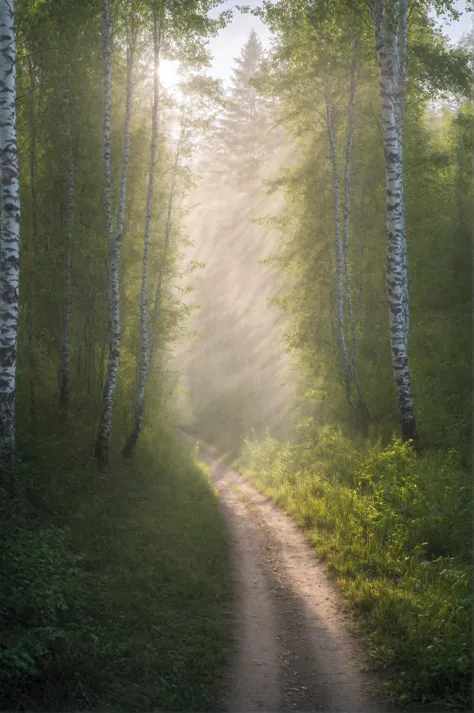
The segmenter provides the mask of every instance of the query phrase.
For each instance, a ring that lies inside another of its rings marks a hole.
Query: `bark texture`
[[[380,73],[380,91],[386,183],[387,229],[387,267],[386,274],[392,361],[402,432],[404,439],[416,439],[416,423],[408,364],[408,318],[409,314],[404,203],[403,163],[402,156],[402,136],[403,104],[406,68],[407,18],[407,0],[374,0],[372,8],[375,29],[376,49]]]
[[[18,337],[20,231],[20,200],[16,116],[16,50],[14,20],[14,0],[0,0],[0,131],[2,207],[0,265],[0,461],[7,464],[13,461],[15,450],[15,399]]]
[[[132,83],[135,34],[134,27],[129,33],[127,51],[126,105],[124,133],[124,146],[122,162],[121,179],[115,232],[113,228],[111,196],[111,147],[110,122],[112,79],[112,49],[113,27],[110,0],[101,0],[101,11],[104,66],[103,84],[104,92],[103,149],[104,181],[104,204],[108,249],[107,265],[108,287],[108,358],[99,428],[95,449],[95,455],[100,469],[107,467],[109,456],[109,441],[112,424],[113,402],[120,359],[121,338],[119,273],[124,220],[130,147],[130,134],[132,111]]]

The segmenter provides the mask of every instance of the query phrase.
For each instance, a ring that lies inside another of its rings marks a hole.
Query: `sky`
[[[220,32],[218,36],[210,40],[210,48],[213,58],[209,72],[212,76],[224,79],[227,84],[234,58],[239,56],[242,48],[251,30],[255,30],[264,47],[269,47],[270,33],[266,26],[257,18],[251,15],[246,15],[236,12],[232,21]],[[456,0],[454,4],[457,10],[463,13],[459,21],[450,22],[445,18],[438,18],[437,22],[452,43],[458,42],[462,35],[473,27],[473,14],[466,9],[472,5],[473,0]],[[177,83],[177,64],[165,61],[162,64],[162,80],[165,86],[169,87]],[[226,0],[210,14],[216,16],[224,10],[230,9],[237,4],[235,0]],[[260,0],[236,0],[242,4],[252,7],[256,7],[260,4]]]
[[[270,34],[265,25],[259,20],[253,16],[236,13],[234,20],[225,29],[221,31],[218,37],[211,39],[210,48],[214,58],[212,65],[212,75],[227,78],[230,72],[234,57],[238,56],[252,28],[256,31],[264,47],[268,46]],[[467,13],[467,5],[472,6],[472,0],[456,0],[455,5],[457,10],[464,14],[459,21],[448,23],[446,18],[438,20],[438,24],[443,28],[443,33],[449,36],[451,42],[457,42],[463,34],[472,28],[472,13]],[[226,0],[213,14],[230,8],[237,3],[233,0]],[[254,8],[260,4],[258,0],[240,0],[240,3]]]

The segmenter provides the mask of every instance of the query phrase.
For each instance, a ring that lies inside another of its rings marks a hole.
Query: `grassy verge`
[[[209,477],[173,439],[144,432],[139,456],[132,466],[119,460],[106,476],[99,476],[94,466],[80,462],[77,444],[60,441],[57,454],[49,441],[49,457],[40,454],[11,473],[3,473],[0,482],[0,536],[3,548],[0,563],[0,708],[39,710],[136,710],[205,711],[216,707],[221,677],[226,665],[229,637],[225,613],[230,593],[227,546],[217,502]]]
[[[385,697],[399,706],[470,710],[472,701],[472,605],[471,526],[472,506],[471,479],[456,464],[455,454],[427,453],[418,455],[407,445],[395,440],[387,447],[367,442],[355,443],[336,430],[327,428],[296,446],[283,446],[270,438],[261,443],[249,443],[240,470],[249,481],[287,510],[306,531],[318,555],[326,560],[328,573],[338,581],[344,595],[357,613],[367,648],[376,668],[383,672]]]

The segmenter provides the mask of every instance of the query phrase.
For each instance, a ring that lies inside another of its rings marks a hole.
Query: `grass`
[[[453,453],[427,452],[418,456],[410,446],[394,439],[388,447],[368,442],[353,442],[336,429],[326,428],[302,438],[298,446],[284,446],[269,437],[262,443],[248,443],[240,469],[248,480],[285,509],[304,528],[318,555],[326,561],[328,574],[337,580],[344,596],[356,613],[368,653],[375,667],[381,671],[383,697],[401,707],[470,710],[472,702],[472,597],[471,529],[472,496],[470,479],[458,464]]]
[[[0,488],[0,535],[3,544],[0,565],[0,709],[129,711],[136,710],[201,711],[216,709],[222,676],[226,667],[230,635],[226,617],[230,592],[230,580],[227,545],[215,492],[206,471],[169,434],[144,433],[138,458],[131,466],[118,460],[107,475],[101,477],[93,466],[78,461],[79,448],[62,440],[62,456],[38,455],[34,460],[18,465],[14,473],[3,473]]]

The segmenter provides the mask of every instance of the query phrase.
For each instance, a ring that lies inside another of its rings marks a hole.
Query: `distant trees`
[[[111,4],[110,0],[101,0],[101,27],[103,47],[104,67],[103,81],[104,97],[103,136],[104,194],[104,207],[108,249],[107,256],[108,302],[108,341],[109,349],[102,408],[95,450],[96,457],[100,468],[104,468],[108,463],[109,439],[112,426],[113,402],[120,359],[121,343],[120,295],[119,275],[121,255],[130,153],[132,109],[132,93],[136,29],[133,8],[126,19],[127,31],[126,62],[126,83],[124,141],[119,194],[115,229],[113,223],[112,197],[111,148],[110,119],[112,95],[112,67],[113,21]]]
[[[207,40],[223,23],[207,16],[215,0],[197,0],[183,5],[151,0],[144,2],[110,0],[16,3],[18,42],[16,52],[12,2],[0,5],[2,32],[0,46],[0,127],[2,179],[2,227],[0,264],[0,446],[2,463],[10,464],[15,448],[15,402],[18,416],[19,447],[55,433],[72,438],[76,427],[88,430],[99,466],[105,469],[118,429],[129,439],[129,421],[136,399],[137,345],[144,336],[140,326],[140,305],[142,301],[142,324],[153,325],[153,348],[165,363],[169,342],[175,338],[188,311],[176,286],[180,242],[184,241],[181,200],[191,184],[189,164],[192,142],[188,140],[175,152],[174,127],[181,122],[181,107],[164,89],[154,111],[155,131],[147,102],[158,79],[153,62],[153,15],[164,19],[166,29],[165,56],[182,60],[188,74],[199,72],[207,60]],[[155,277],[144,302],[140,268],[144,234],[147,238],[149,268]],[[162,371],[144,386],[162,396],[172,389]],[[154,133],[154,190],[150,193],[144,165],[150,162],[149,134]],[[213,101],[196,80],[195,91],[209,111]],[[21,231],[23,235],[21,261],[19,256],[20,192],[22,196]],[[140,424],[146,423],[146,414],[142,408]],[[151,393],[149,405],[159,406]],[[15,106],[15,83],[19,89]]]
[[[230,86],[225,99],[224,110],[219,117],[213,135],[213,150],[207,166],[206,177],[213,173],[226,182],[232,183],[238,188],[247,190],[258,181],[262,165],[267,158],[266,154],[272,142],[268,134],[272,122],[269,110],[269,103],[252,83],[260,72],[263,59],[263,49],[256,32],[252,29],[239,57],[235,58],[230,79]]]
[[[261,70],[264,57],[262,44],[253,30],[245,42],[239,57],[235,58],[228,88],[199,165],[200,183],[194,198],[203,206],[193,213],[189,229],[196,246],[195,258],[206,266],[192,278],[193,297],[200,306],[192,322],[198,333],[196,342],[187,347],[183,362],[189,393],[188,407],[198,427],[210,437],[223,438],[222,445],[233,448],[254,427],[260,434],[267,427],[280,427],[289,408],[288,394],[282,387],[285,360],[279,340],[275,339],[277,314],[268,304],[268,298],[275,295],[278,288],[277,272],[260,264],[275,246],[276,234],[254,221],[264,216],[264,207],[268,202],[261,182],[274,170],[276,150],[284,151],[281,132],[270,132],[275,116],[272,100],[264,96],[255,83]]]
[[[405,440],[418,438],[414,404],[418,402],[422,427],[421,442],[466,443],[468,405],[459,385],[470,378],[455,356],[456,343],[468,360],[464,305],[470,278],[458,265],[460,280],[443,268],[446,301],[431,311],[436,301],[433,277],[436,264],[450,264],[452,238],[463,243],[463,208],[467,190],[472,197],[472,184],[460,179],[467,168],[457,138],[463,97],[468,95],[468,57],[463,46],[450,50],[429,18],[427,5],[412,4],[409,23],[406,0],[376,0],[370,3],[316,5],[285,0],[266,3],[254,12],[268,24],[276,39],[254,84],[278,109],[278,121],[297,145],[291,166],[284,165],[274,190],[284,189],[286,210],[267,219],[267,225],[280,230],[281,244],[271,262],[282,270],[286,288],[275,300],[293,322],[287,340],[301,370],[302,410],[321,421],[345,422],[366,434],[368,428],[384,436],[399,427]],[[459,366],[457,378],[447,365],[452,358]],[[408,270],[410,265],[411,317],[409,321]],[[435,345],[438,339],[443,342],[443,357]],[[449,93],[450,104],[438,103]],[[380,236],[386,234],[386,255]]]

